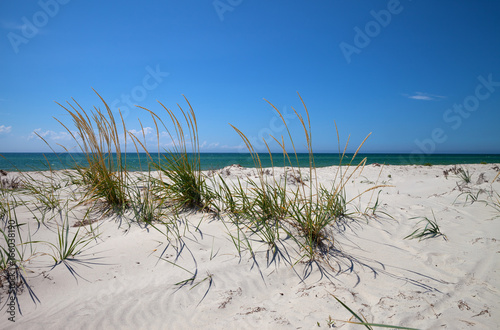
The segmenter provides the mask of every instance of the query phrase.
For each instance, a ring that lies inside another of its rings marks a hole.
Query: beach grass
[[[457,175],[465,185],[471,183],[471,174],[470,174],[468,169],[465,169],[461,168],[460,171],[458,171]]]
[[[84,154],[84,163],[75,161],[74,171],[67,171],[67,185],[75,184],[84,191],[75,206],[62,205],[59,191],[62,187],[54,182],[50,170],[46,184],[25,179],[22,183],[26,192],[35,197],[37,208],[29,210],[37,220],[39,227],[49,221],[56,221],[55,239],[48,242],[30,240],[30,244],[42,243],[50,247],[53,267],[63,263],[74,277],[78,276],[73,265],[82,263],[81,254],[98,235],[92,226],[92,221],[84,219],[93,211],[100,212],[101,220],[112,213],[131,218],[136,223],[154,228],[167,238],[167,248],[172,245],[179,255],[187,247],[182,237],[200,226],[191,227],[185,215],[195,212],[207,212],[221,220],[239,254],[246,250],[255,261],[254,244],[256,240],[267,245],[275,257],[284,240],[291,240],[298,248],[295,262],[291,261],[287,252],[282,254],[292,266],[302,260],[314,261],[328,257],[328,249],[336,242],[331,229],[337,221],[351,217],[360,212],[351,208],[352,202],[368,192],[386,186],[374,184],[354,197],[347,196],[346,186],[361,174],[366,163],[366,158],[354,162],[368,135],[359,146],[349,162],[343,163],[349,141],[341,149],[339,134],[336,124],[340,161],[334,180],[328,185],[320,184],[314,159],[311,122],[308,109],[300,96],[305,115],[293,110],[301,126],[308,154],[307,164],[300,164],[292,132],[282,114],[272,103],[268,102],[286,128],[286,136],[271,137],[281,150],[283,160],[281,174],[277,176],[271,147],[264,141],[273,167],[264,168],[259,154],[243,132],[231,125],[245,144],[254,163],[257,178],[225,179],[221,174],[211,179],[201,171],[199,135],[196,115],[188,99],[184,97],[189,108],[186,112],[180,105],[178,114],[158,102],[168,117],[166,121],[148,108],[138,107],[148,112],[155,124],[158,146],[158,158],[152,156],[146,145],[144,130],[142,140],[127,130],[122,115],[116,120],[111,109],[101,96],[96,92],[105,107],[105,111],[95,108],[87,112],[74,100],[66,106],[59,104],[70,116],[76,130],[56,119],[72,137],[77,149]],[[139,177],[128,172],[126,165],[127,139],[132,139],[136,152],[143,151],[149,156],[148,173]],[[70,230],[70,214],[73,207],[82,207],[87,211],[77,230]],[[160,150],[160,136],[164,130],[172,141],[166,149]],[[379,195],[373,208],[373,216],[379,204]],[[210,276],[201,281],[212,281]],[[74,197],[78,199],[77,192],[73,191]],[[151,169],[157,170],[154,176]]]
[[[293,108],[294,112],[302,127],[308,153],[308,165],[305,169],[306,175],[301,170],[293,137],[286,121],[281,113],[271,102],[267,101],[281,120],[286,130],[288,138],[271,136],[281,149],[285,163],[285,168],[289,167],[291,176],[298,185],[291,187],[280,187],[276,179],[271,186],[265,177],[260,156],[255,150],[252,144],[245,134],[235,126],[231,125],[243,141],[251,156],[258,173],[258,182],[250,182],[254,195],[251,201],[242,205],[250,205],[240,213],[251,219],[258,219],[263,220],[274,219],[270,225],[266,222],[259,221],[260,226],[254,226],[253,232],[274,246],[274,241],[279,238],[278,234],[281,229],[298,244],[304,257],[314,261],[323,245],[324,240],[333,242],[333,237],[328,236],[325,229],[341,218],[347,216],[347,205],[355,199],[346,200],[345,187],[355,173],[361,173],[367,159],[363,159],[349,171],[357,154],[369,135],[365,138],[342,173],[342,160],[345,156],[348,141],[342,152],[340,148],[340,140],[337,128],[337,139],[339,143],[339,153],[341,161],[335,181],[331,187],[326,187],[318,184],[317,175],[312,144],[312,133],[310,117],[307,107],[299,94],[305,113],[305,117]],[[367,192],[383,186],[379,185],[368,189],[354,198],[357,198]],[[264,140],[269,152],[272,164],[272,154],[266,141]],[[230,199],[228,205],[236,205]],[[260,212],[260,217],[255,217],[256,212]],[[289,178],[286,171],[285,178]]]
[[[206,179],[201,170],[200,157],[200,152],[197,121],[195,113],[191,105],[186,97],[184,97],[189,109],[188,111],[184,111],[182,107],[178,105],[181,114],[184,119],[183,125],[174,112],[159,102],[162,107],[167,113],[175,133],[172,132],[161,118],[151,110],[141,107],[139,107],[149,112],[155,123],[156,131],[158,139],[158,149],[160,145],[159,140],[160,133],[159,124],[166,131],[171,140],[171,147],[166,149],[162,159],[157,162],[153,162],[153,166],[162,173],[162,178],[155,180],[156,185],[161,191],[161,192],[177,210],[187,209],[206,210],[210,210],[212,199],[212,193],[206,183]],[[144,150],[147,152],[145,145],[141,144]]]
[[[129,187],[130,206],[129,207],[132,211],[133,215],[133,219],[139,223],[143,223],[150,226],[152,223],[161,221],[164,215],[164,206],[165,200],[156,195],[153,181],[151,179],[149,171],[148,175],[144,177],[135,185]]]
[[[126,210],[131,210],[135,221],[146,223],[161,222],[164,217],[163,208],[172,208],[174,216],[185,210],[199,210],[217,213],[227,212],[238,228],[257,236],[271,247],[275,247],[281,233],[285,233],[296,241],[309,259],[313,259],[322,241],[329,238],[323,229],[340,218],[348,216],[347,206],[352,200],[346,201],[345,186],[355,172],[361,172],[367,159],[361,160],[350,173],[349,170],[366,137],[342,173],[342,160],[334,183],[330,188],[318,184],[312,144],[312,133],[309,112],[303,100],[299,97],[305,110],[305,118],[294,109],[295,114],[303,129],[309,157],[305,173],[301,170],[293,138],[287,123],[280,111],[268,101],[285,126],[289,138],[271,136],[282,150],[285,169],[284,180],[274,177],[274,164],[271,170],[264,169],[259,155],[243,132],[231,125],[245,143],[252,158],[258,174],[258,181],[248,180],[244,188],[241,182],[230,185],[220,175],[210,189],[200,166],[200,153],[198,129],[195,113],[189,101],[184,98],[190,110],[186,111],[179,105],[181,121],[172,110],[160,103],[174,129],[169,129],[160,116],[148,109],[138,106],[150,114],[155,124],[159,147],[160,128],[165,129],[172,142],[163,158],[154,161],[143,142],[126,130],[123,117],[119,114],[123,132],[119,133],[118,123],[108,105],[96,91],[105,108],[105,112],[95,107],[92,111],[86,111],[74,100],[66,106],[59,104],[72,118],[76,131],[71,130],[67,125],[56,119],[72,137],[77,147],[85,156],[85,164],[75,162],[76,175],[70,173],[70,182],[86,186],[86,192],[79,204],[92,202],[96,205],[105,204],[105,215],[109,210],[123,215]],[[129,185],[129,175],[126,168],[126,154],[122,153],[122,140],[127,145],[127,137],[131,137],[137,152],[141,148],[147,153],[153,167],[161,173],[160,178],[156,179],[149,175],[144,182],[144,187]],[[61,206],[56,192],[59,187],[30,184],[34,180],[25,180],[26,190],[36,197],[45,210],[54,210]],[[339,155],[344,158],[348,142],[343,150],[339,149]],[[171,225],[177,222],[164,219],[164,224]],[[266,141],[267,148],[273,165],[272,154]],[[64,245],[60,244],[58,250],[65,251]],[[64,260],[64,252],[57,259]],[[43,214],[39,224],[45,221]],[[292,148],[290,154],[288,143]]]
[[[4,228],[8,219],[7,215],[8,215],[12,207],[12,202],[10,201],[11,197],[11,192],[7,189],[0,189],[0,221],[2,225]]]
[[[446,241],[448,237],[442,233],[440,228],[435,217],[434,212],[432,212],[433,216],[433,220],[426,217],[416,217],[421,219],[417,225],[423,223],[425,226],[418,228],[404,238],[405,239],[417,239],[422,240],[442,236]],[[412,220],[417,218],[411,218]]]
[[[58,191],[62,187],[50,177],[48,182],[44,182],[39,180],[35,180],[28,172],[22,174],[23,176],[22,181],[23,193],[27,195],[35,198],[35,202],[38,208],[50,211],[60,209],[61,199]]]
[[[104,201],[106,206],[105,213],[112,211],[122,215],[128,205],[126,158],[126,152],[122,156],[120,138],[124,137],[126,151],[127,131],[120,111],[120,118],[124,131],[118,131],[118,125],[111,109],[101,96],[95,92],[101,100],[106,110],[102,111],[94,106],[94,110],[86,111],[73,99],[74,105],[68,102],[68,107],[58,103],[72,118],[76,133],[69,129],[67,125],[56,119],[66,130],[76,144],[78,150],[85,155],[84,167],[74,160],[76,170],[80,178],[75,182],[80,182],[87,187],[87,193],[83,199],[87,201]],[[68,153],[68,148],[64,148]]]
[[[56,265],[67,260],[75,258],[94,238],[87,235],[80,235],[81,226],[77,230],[74,234],[70,233],[69,215],[66,211],[63,215],[62,212],[60,214],[60,224],[58,221],[57,230],[57,243],[48,243],[53,249],[53,253],[51,256],[55,264]]]
[[[394,329],[417,330],[419,330],[415,328],[405,327],[385,324],[368,322],[364,316],[357,313],[350,307],[334,295],[330,293],[331,296],[347,310],[349,311],[352,316],[356,321],[348,320],[343,320],[333,319],[330,317],[328,318],[327,323],[330,326],[334,325],[335,320],[336,321],[344,323],[363,326],[369,330],[373,330],[373,327],[386,328]]]

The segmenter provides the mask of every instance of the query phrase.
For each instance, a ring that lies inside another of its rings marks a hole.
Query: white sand
[[[121,225],[113,219],[105,218],[96,222],[100,236],[86,247],[78,259],[101,264],[72,264],[82,278],[75,279],[63,264],[50,270],[51,258],[42,253],[52,251],[44,244],[35,244],[37,255],[26,266],[29,283],[41,302],[34,304],[25,290],[19,297],[23,315],[16,312],[15,323],[10,322],[4,308],[0,315],[0,329],[232,329],[237,328],[294,329],[328,328],[327,319],[350,320],[351,314],[333,298],[333,294],[370,322],[426,329],[496,329],[500,327],[500,212],[482,202],[465,203],[465,195],[460,196],[459,178],[452,174],[445,178],[442,171],[452,166],[387,166],[382,168],[370,164],[347,185],[347,197],[353,197],[373,185],[368,182],[386,183],[394,186],[381,189],[378,217],[367,218],[360,216],[344,221],[331,229],[336,249],[329,252],[330,267],[323,261],[318,264],[296,263],[292,268],[282,256],[267,264],[267,246],[257,241],[252,242],[256,255],[253,259],[247,250],[239,257],[222,221],[201,213],[186,215],[183,219],[189,226],[181,242],[173,240],[169,246],[166,237],[153,229],[148,230],[124,221]],[[498,172],[490,165],[464,165],[472,175],[471,191],[485,190],[478,197],[483,200],[488,199],[488,191],[500,192],[500,181],[491,182]],[[33,240],[57,242],[56,223],[53,219],[36,231],[36,221],[24,205],[16,209],[19,223],[28,223]],[[443,236],[422,240],[404,240],[405,236],[418,228],[419,217],[433,218],[433,211]],[[234,181],[238,178],[254,178],[255,170],[232,167],[222,175]],[[349,208],[358,207],[362,210],[375,202],[378,190],[374,190],[370,205],[371,192],[353,201]],[[326,185],[332,182],[338,167],[318,168],[319,181]],[[296,244],[287,239],[280,248],[294,263],[297,259]],[[197,274],[195,281],[182,286],[177,283],[191,277],[189,271]],[[71,185],[62,189],[61,198],[71,199]],[[335,321],[335,327],[346,329],[362,327]],[[481,173],[488,182],[476,183]],[[6,298],[4,285],[2,293],[2,305]],[[163,251],[166,261],[157,259]],[[22,233],[28,234],[26,225]]]

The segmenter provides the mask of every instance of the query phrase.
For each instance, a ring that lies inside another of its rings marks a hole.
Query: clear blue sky
[[[53,117],[71,125],[70,117],[54,101],[61,103],[75,99],[87,110],[103,105],[91,89],[96,89],[113,108],[123,110],[128,130],[141,130],[137,118],[141,118],[145,127],[154,127],[145,112],[129,105],[139,104],[167,117],[156,100],[175,110],[177,102],[185,106],[182,94],[188,97],[197,114],[202,151],[235,152],[241,147],[241,140],[228,123],[242,129],[259,147],[262,136],[269,141],[269,132],[278,137],[285,133],[265,99],[269,100],[285,113],[290,113],[292,108],[303,111],[297,91],[303,96],[311,116],[315,152],[336,152],[337,144],[334,121],[338,124],[342,144],[351,136],[350,151],[354,150],[369,132],[374,132],[363,148],[363,152],[478,153],[500,153],[500,2],[495,0],[409,0],[369,1],[333,0],[218,0],[100,1],[67,0],[11,1],[1,0],[0,8],[0,152],[32,152],[49,150],[32,132],[37,131],[52,144],[74,145]],[[298,145],[303,150],[302,132],[298,120],[290,118],[289,124]],[[155,139],[147,128],[149,146],[154,149]],[[162,146],[169,142],[162,136]]]

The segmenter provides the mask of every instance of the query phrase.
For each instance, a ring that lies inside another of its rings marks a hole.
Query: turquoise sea
[[[426,164],[439,165],[493,163],[500,163],[500,154],[399,154],[365,153],[357,155],[353,163],[357,163],[365,157],[367,158],[367,164],[377,163],[391,165],[422,165]],[[77,165],[84,165],[84,158],[82,154],[76,153],[61,153],[57,154],[51,153],[1,153],[0,158],[0,169],[8,171],[30,171],[51,169],[56,170],[73,168]],[[234,164],[239,164],[245,167],[255,167],[249,153],[201,153],[201,166],[203,170],[217,169]],[[148,170],[148,158],[146,154],[128,153],[126,163],[128,171]],[[340,164],[340,156],[334,153],[315,153],[314,158],[316,167],[322,167]],[[308,153],[298,154],[298,166],[309,166]],[[273,165],[279,167],[284,167],[283,154],[273,154]],[[267,168],[272,165],[269,154],[261,154],[262,165]],[[343,160],[344,165],[351,161],[352,154],[347,154]],[[297,163],[296,159],[292,158],[295,167]],[[158,161],[157,153],[154,160]],[[164,155],[160,155],[161,160]]]

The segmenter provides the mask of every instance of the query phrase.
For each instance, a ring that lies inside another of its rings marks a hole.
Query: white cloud
[[[417,100],[432,101],[445,98],[445,96],[435,95],[426,93],[418,92],[417,92],[412,95],[404,94],[403,95],[411,99]]]
[[[2,125],[0,127],[0,134],[7,134],[11,132],[12,126],[8,126]]]
[[[47,130],[43,131],[41,128],[37,128],[28,136],[28,140],[30,140],[36,138],[41,137],[46,140],[59,141],[65,140],[68,141],[73,139],[71,135],[67,132],[64,131],[60,132],[56,132],[51,130]]]
[[[203,143],[201,143],[200,148],[201,149],[209,150],[217,148],[220,144],[219,142],[215,142],[209,143],[207,141],[203,141]]]
[[[153,128],[149,127],[144,127],[144,128],[140,130],[138,130],[132,129],[127,131],[137,137],[142,136],[147,136],[153,132]]]

